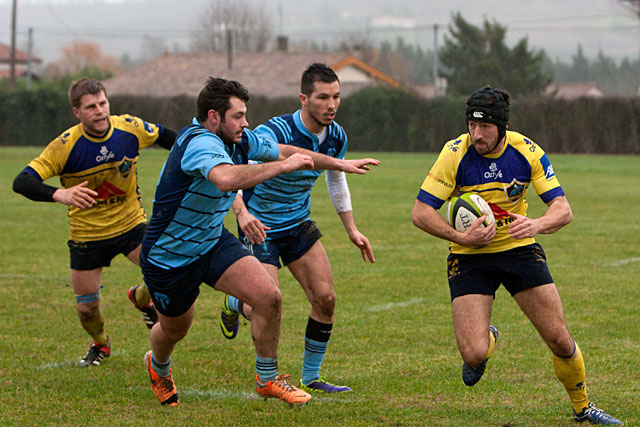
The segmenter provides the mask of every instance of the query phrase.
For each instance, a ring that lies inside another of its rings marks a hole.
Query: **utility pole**
[[[33,52],[33,28],[29,26],[28,33],[28,48],[27,67],[27,71],[26,88],[29,89],[31,88],[33,70],[32,69],[33,60],[32,62]]]
[[[233,43],[232,34],[232,28],[228,27],[226,31],[227,51],[227,60],[228,70],[232,70],[232,47]]]
[[[433,65],[434,85],[434,96],[439,96],[438,89],[438,66],[439,68],[438,59],[438,41],[437,37],[438,33],[438,24],[434,24],[434,61]]]
[[[17,0],[13,0],[12,5],[11,37],[10,62],[10,87],[13,88],[15,87],[15,80],[16,46],[16,18]]]

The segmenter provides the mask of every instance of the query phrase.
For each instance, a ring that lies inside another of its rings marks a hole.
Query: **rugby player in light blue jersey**
[[[304,290],[311,305],[311,309],[306,328],[300,387],[305,391],[317,393],[336,393],[352,391],[349,387],[330,383],[319,374],[333,326],[336,297],[329,259],[320,241],[321,233],[310,217],[310,193],[322,170],[302,170],[280,175],[243,192],[232,205],[239,227],[239,235],[275,281],[279,284],[278,271],[285,264]],[[294,113],[273,118],[255,129],[255,133],[280,144],[302,148],[337,159],[344,159],[347,147],[347,136],[343,128],[333,121],[340,103],[340,82],[334,71],[326,65],[313,63],[302,73],[300,98],[301,108]],[[355,226],[348,185],[343,170],[327,170],[326,179],[330,197],[352,243],[360,249],[364,261],[376,262],[369,240]],[[227,296],[222,306],[220,325],[224,336],[230,339],[236,336],[239,324],[238,312],[255,322],[255,307],[248,301]],[[361,173],[369,169],[367,165],[379,165],[377,159],[360,159],[356,170]]]
[[[164,405],[177,406],[180,400],[171,373],[171,355],[176,343],[187,335],[194,313],[194,305],[201,283],[250,302],[254,309],[254,321],[251,326],[256,353],[256,381],[258,394],[264,398],[274,397],[291,404],[304,404],[312,398],[309,394],[296,388],[277,372],[277,347],[280,333],[281,297],[279,289],[257,260],[223,225],[223,218],[231,206],[237,190],[254,186],[279,174],[314,167],[311,156],[297,153],[281,160],[277,144],[256,136],[245,130],[248,93],[240,83],[218,78],[209,78],[197,101],[197,115],[191,124],[180,131],[159,178],[154,201],[152,217],[142,245],[140,260],[144,278],[158,313],[158,322],[150,331],[151,350],[144,356],[154,395]],[[260,164],[235,164],[232,158],[240,142],[249,159],[266,161]],[[244,132],[249,136],[241,143]]]
[[[587,396],[584,361],[580,349],[570,334],[564,316],[561,300],[548,268],[544,251],[534,238],[538,234],[548,234],[556,232],[572,220],[572,211],[545,152],[530,139],[516,132],[508,131],[510,95],[505,91],[486,86],[474,92],[466,101],[467,132],[446,143],[423,183],[413,209],[413,224],[427,233],[450,242],[450,253],[448,259],[448,277],[452,303],[453,324],[458,348],[463,360],[462,377],[466,386],[472,386],[481,379],[498,337],[498,331],[490,322],[495,292],[502,283],[530,320],[551,351],[556,376],[564,386],[571,400],[575,419],[579,422],[587,421],[593,424],[609,425],[622,423],[596,407]],[[462,234],[447,224],[437,211],[448,199],[463,192],[470,192],[482,196],[489,204],[496,219],[495,223],[483,228],[484,215]],[[527,217],[527,191],[531,185],[548,208],[539,218]]]

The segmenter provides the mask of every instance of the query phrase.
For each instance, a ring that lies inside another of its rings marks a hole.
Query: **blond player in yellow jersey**
[[[71,83],[68,94],[73,113],[80,123],[68,129],[48,144],[42,153],[30,163],[14,180],[13,189],[31,200],[60,203],[68,206],[70,232],[68,244],[70,251],[71,281],[76,300],[77,313],[83,327],[92,339],[89,351],[80,361],[79,366],[96,366],[111,353],[110,341],[104,327],[104,318],[100,309],[101,269],[109,266],[112,259],[120,253],[139,266],[139,255],[147,221],[141,202],[137,178],[137,163],[140,149],[155,144],[170,150],[177,134],[174,130],[147,122],[131,115],[111,116],[105,87],[98,80],[83,78]],[[129,288],[128,297],[143,314],[144,321],[150,329],[157,320],[157,315],[145,285]],[[47,185],[43,181],[59,175],[62,188]]]
[[[465,384],[471,387],[481,379],[498,337],[498,329],[489,324],[496,290],[502,284],[513,297],[535,327],[551,351],[556,375],[564,386],[571,400],[575,419],[580,422],[587,421],[593,424],[610,425],[623,423],[596,407],[587,397],[584,362],[580,349],[570,334],[563,313],[561,300],[548,268],[544,251],[535,241],[535,235],[555,233],[572,220],[572,211],[548,158],[541,148],[525,136],[508,130],[510,95],[505,91],[486,86],[474,92],[466,101],[467,132],[446,143],[420,189],[412,214],[413,224],[427,233],[450,242],[450,253],[448,259],[448,278],[452,303],[453,324],[458,348],[463,360],[462,377]],[[449,198],[464,192],[471,192],[482,196],[491,206],[496,222],[483,227],[484,215],[462,233],[447,224],[437,211]],[[540,218],[527,218],[527,202],[525,198],[530,185],[548,207]]]

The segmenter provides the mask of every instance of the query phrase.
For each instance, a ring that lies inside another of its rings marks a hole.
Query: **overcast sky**
[[[526,1],[488,0],[473,2],[466,0],[428,1],[422,0],[347,0],[320,2],[309,2],[298,0],[246,0],[249,4],[262,6],[274,23],[274,34],[283,33],[289,36],[292,42],[302,39],[324,40],[334,45],[356,33],[366,33],[371,40],[392,39],[401,36],[409,43],[416,43],[429,50],[434,46],[434,25],[439,25],[438,38],[441,44],[452,14],[459,11],[467,21],[479,26],[485,18],[507,26],[507,42],[511,45],[526,36],[531,47],[545,50],[551,56],[569,63],[580,42],[586,55],[594,58],[600,51],[618,60],[625,56],[636,60],[640,54],[640,20],[618,0],[530,0]],[[61,46],[76,40],[92,41],[100,45],[104,53],[120,58],[125,54],[136,61],[151,53],[143,48],[150,39],[161,41],[171,50],[187,50],[203,7],[211,0],[17,0],[17,47],[26,51],[28,27],[34,28],[34,52],[46,62],[59,58]],[[11,38],[11,0],[0,0],[0,41],[9,45]]]

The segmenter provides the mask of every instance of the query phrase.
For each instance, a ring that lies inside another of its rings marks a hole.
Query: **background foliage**
[[[438,152],[446,141],[465,132],[464,97],[441,97],[431,100],[422,99],[403,91],[384,88],[368,88],[343,99],[337,118],[349,135],[350,149],[362,151]],[[572,101],[520,97],[515,99],[512,108],[510,128],[526,135],[538,143],[548,152],[579,153],[640,154],[640,98],[581,99]],[[0,91],[0,145],[45,145],[67,128],[77,123],[70,110],[66,96],[67,82],[40,86],[35,90]],[[112,114],[132,113],[148,121],[179,129],[189,123],[195,112],[195,100],[189,97],[157,98],[125,96],[112,96],[110,100]],[[250,101],[248,108],[248,121],[252,128],[274,116],[292,112],[299,108],[299,100],[295,98],[268,99],[257,97]]]

